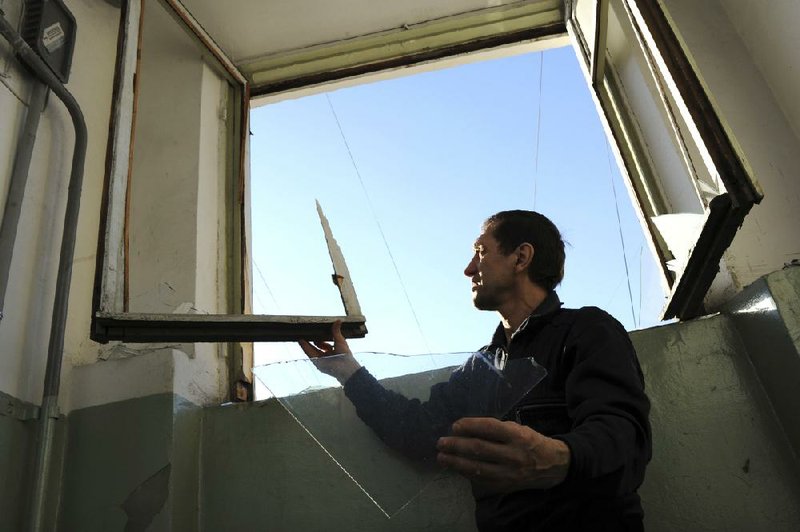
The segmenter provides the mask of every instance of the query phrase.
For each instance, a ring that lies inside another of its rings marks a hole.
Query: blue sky
[[[319,199],[345,256],[370,330],[366,339],[351,342],[354,350],[409,354],[474,350],[487,342],[499,319],[495,314],[472,308],[469,281],[463,274],[482,221],[498,210],[534,208],[554,220],[568,242],[566,276],[558,292],[567,307],[594,305],[609,311],[630,330],[654,325],[665,300],[657,268],[644,239],[625,186],[609,148],[587,86],[571,48],[562,48],[375,82],[260,107],[251,112],[254,291],[255,313],[339,315],[343,313],[314,202]],[[300,353],[294,345],[257,344],[257,364]],[[540,60],[542,65],[541,102],[539,92]],[[625,256],[620,239],[620,226],[624,238]],[[344,143],[332,107],[346,139]]]

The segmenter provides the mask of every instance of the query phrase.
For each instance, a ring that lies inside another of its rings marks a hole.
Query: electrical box
[[[21,35],[27,43],[44,61],[62,83],[67,83],[69,76],[76,35],[76,20],[61,0],[25,0],[24,5],[24,14]]]

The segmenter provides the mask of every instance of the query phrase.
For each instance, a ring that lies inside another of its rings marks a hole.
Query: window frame
[[[159,0],[181,27],[209,52],[222,68],[233,88],[236,119],[231,136],[237,139],[229,144],[233,151],[232,190],[233,203],[228,210],[230,233],[227,238],[235,264],[231,266],[234,278],[229,291],[229,313],[217,315],[140,313],[128,311],[127,273],[129,269],[127,249],[128,194],[134,146],[138,89],[137,84],[144,12],[142,0],[126,0],[122,6],[106,160],[106,172],[102,202],[90,337],[100,343],[119,341],[132,343],[171,342],[255,342],[330,339],[332,322],[342,320],[342,333],[349,338],[363,337],[367,333],[364,315],[351,312],[358,307],[354,289],[344,297],[346,314],[339,316],[277,316],[252,314],[248,216],[249,204],[246,188],[248,169],[250,84],[248,80],[178,0]],[[239,363],[246,375],[251,372],[252,356],[249,363]],[[252,351],[252,346],[244,346],[245,351]]]
[[[606,44],[610,0],[566,0],[566,24],[594,95],[597,108],[637,202],[641,217],[650,235],[650,240],[671,290],[661,319],[677,318],[683,320],[694,318],[705,313],[703,302],[719,269],[723,255],[753,205],[759,202],[763,195],[751,178],[680,42],[669,18],[657,0],[620,0],[652,75],[661,77],[656,83],[664,82],[666,94],[661,94],[662,102],[669,96],[677,103],[678,111],[688,127],[693,141],[702,149],[706,166],[720,177],[726,191],[711,199],[705,213],[705,220],[699,236],[691,250],[685,267],[674,280],[666,268],[669,252],[650,218],[658,201],[647,189],[653,185],[646,160],[646,151],[630,122],[630,111],[606,73]],[[584,29],[578,19],[578,6],[594,3],[594,28]]]

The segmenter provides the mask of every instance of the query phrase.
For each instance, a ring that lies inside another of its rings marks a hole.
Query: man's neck
[[[504,329],[507,343],[513,334],[519,327],[541,304],[547,298],[547,291],[537,286],[531,289],[520,292],[520,297],[508,302],[503,308],[498,309]]]

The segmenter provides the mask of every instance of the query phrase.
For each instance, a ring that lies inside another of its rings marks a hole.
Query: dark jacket
[[[545,379],[525,397],[508,417],[537,431],[565,442],[571,450],[571,461],[567,479],[556,487],[544,490],[527,490],[508,494],[483,497],[476,491],[476,519],[480,531],[568,531],[641,530],[643,513],[637,490],[644,478],[645,468],[651,456],[651,435],[648,417],[650,403],[644,392],[643,376],[633,347],[623,326],[607,313],[597,308],[563,309],[555,293],[551,293],[532,316],[522,324],[507,345],[503,327],[499,326],[486,350],[501,358],[532,357],[549,371]]]
[[[520,400],[506,417],[528,426],[546,435],[563,440],[571,450],[571,463],[567,478],[561,485],[545,490],[527,490],[499,495],[484,496],[475,488],[477,524],[481,532],[635,530],[642,528],[642,509],[636,490],[642,482],[646,465],[650,458],[649,402],[644,393],[642,373],[626,331],[614,318],[597,308],[564,309],[553,291],[533,314],[523,323],[507,345],[503,328],[499,326],[490,344],[482,349],[489,354],[490,365],[502,368],[521,358],[532,357],[549,372],[543,381]],[[456,419],[469,415],[487,415],[472,413],[488,404],[481,395],[492,396],[497,374],[476,358],[453,374],[448,382],[435,385],[427,402],[409,399],[385,389],[363,368],[351,377],[344,386],[345,393],[355,406],[359,416],[390,446],[417,458],[432,459],[435,454],[435,442]]]

